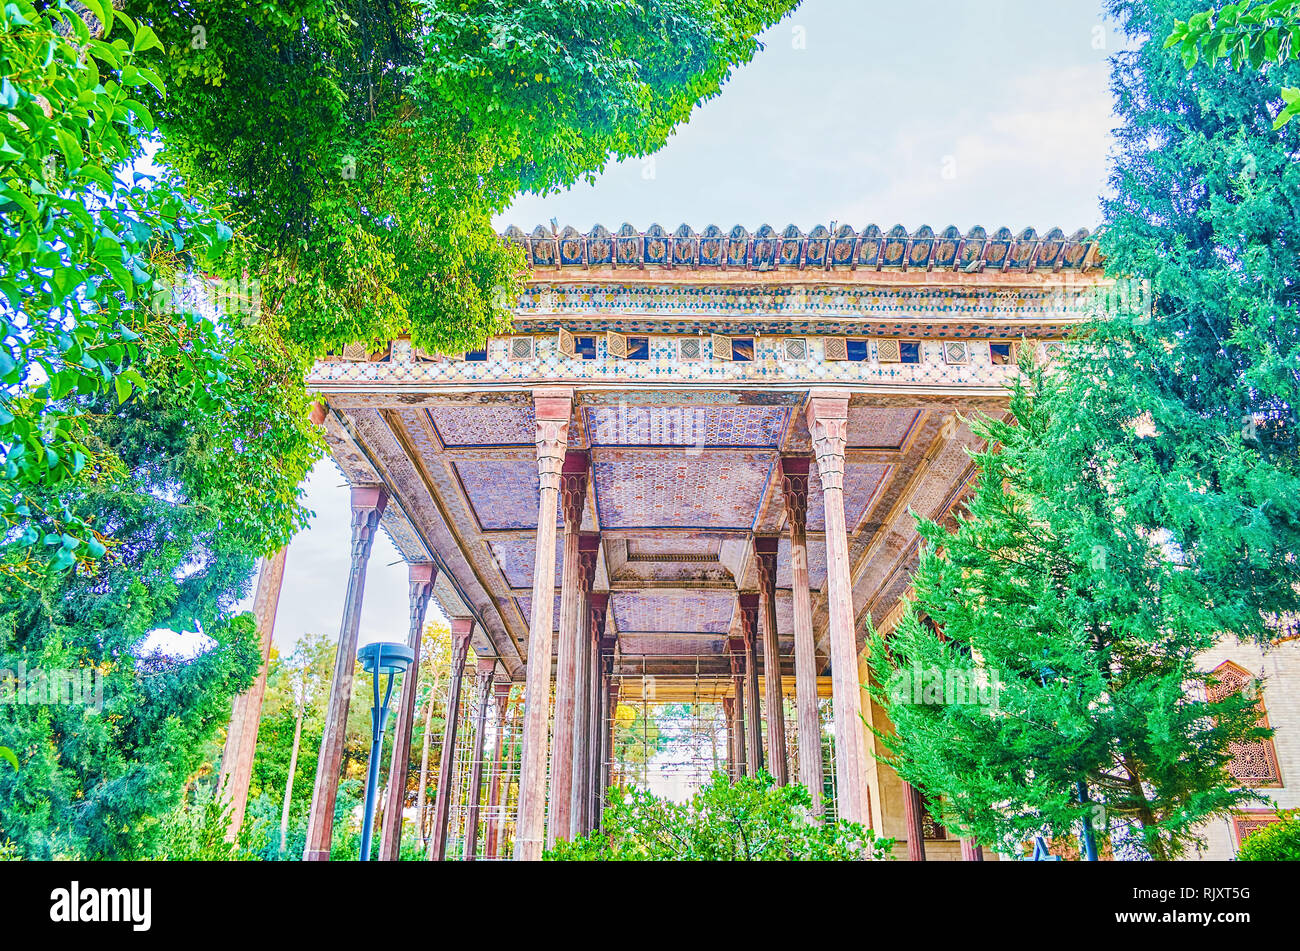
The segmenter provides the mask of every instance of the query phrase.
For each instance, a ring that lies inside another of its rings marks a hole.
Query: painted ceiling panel
[[[689,595],[628,592],[613,592],[611,596],[611,605],[620,638],[627,633],[701,633],[726,634],[730,626],[735,600],[734,594],[727,592],[705,592]]]
[[[848,432],[847,445],[852,448],[897,448],[905,441],[920,414],[918,410],[898,408],[852,407],[848,410]]]
[[[789,414],[789,408],[777,406],[729,406],[707,405],[677,406],[643,406],[623,404],[616,406],[590,407],[585,410],[592,446],[673,446],[778,448]]]
[[[862,518],[881,483],[887,476],[891,468],[887,465],[868,463],[846,463],[844,478],[844,502],[846,523],[851,533]],[[825,531],[825,514],[822,487],[816,465],[812,465],[809,479],[809,494],[807,528],[813,531]]]
[[[665,527],[747,529],[752,525],[776,456],[765,452],[708,451],[692,455],[670,450],[606,450],[598,454],[593,465],[601,524],[607,529]]]
[[[534,410],[531,404],[492,404],[488,405],[442,406],[430,407],[427,411],[439,438],[449,447],[518,445],[530,446],[535,444],[536,430]]]

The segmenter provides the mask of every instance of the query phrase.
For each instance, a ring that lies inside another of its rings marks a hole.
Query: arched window
[[[1274,744],[1271,739],[1244,742],[1235,742],[1229,745],[1234,756],[1228,766],[1230,774],[1244,787],[1279,787],[1283,785]],[[1213,670],[1211,680],[1207,687],[1207,699],[1212,703],[1217,703],[1250,687],[1257,690],[1256,680],[1246,669],[1230,661],[1225,661]],[[1263,699],[1260,695],[1256,705],[1259,715],[1258,724],[1263,727],[1269,726]]]

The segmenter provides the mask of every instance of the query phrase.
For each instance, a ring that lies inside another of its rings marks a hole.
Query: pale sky
[[[936,0],[911,4],[880,0],[806,0],[796,12],[764,35],[765,48],[683,127],[652,161],[633,160],[613,167],[594,184],[545,198],[523,197],[496,221],[501,229],[516,223],[527,231],[552,219],[585,232],[598,222],[614,230],[626,220],[641,230],[657,222],[671,231],[684,222],[701,232],[709,224],[811,228],[834,221],[853,225],[958,227],[964,232],[973,226],[1074,230],[1098,225],[1113,121],[1106,59],[1121,39],[1100,14],[1100,0]],[[316,513],[311,525],[290,545],[274,640],[283,652],[306,632],[321,631],[337,637],[348,570],[349,520],[347,485],[329,459],[320,462],[307,482],[307,505]],[[370,560],[359,641],[405,640],[408,613],[406,569],[386,536],[379,536]]]

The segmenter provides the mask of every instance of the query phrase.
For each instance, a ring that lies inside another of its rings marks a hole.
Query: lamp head
[[[409,669],[414,659],[414,651],[403,643],[393,642],[378,642],[365,645],[358,650],[358,656],[365,671],[370,673],[393,674],[403,672]]]

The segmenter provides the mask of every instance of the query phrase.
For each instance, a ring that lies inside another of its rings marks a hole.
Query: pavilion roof
[[[738,225],[725,232],[714,224],[697,233],[684,223],[670,234],[657,223],[642,232],[625,223],[615,233],[598,224],[585,235],[573,227],[537,226],[530,235],[513,225],[502,236],[523,248],[533,268],[656,267],[692,270],[744,269],[751,270],[943,270],[977,272],[989,269],[1014,272],[1053,271],[1085,271],[1098,264],[1097,234],[1082,228],[1068,236],[1058,227],[1040,236],[1032,227],[1015,234],[1005,226],[990,233],[979,226],[964,234],[952,226],[937,232],[926,225],[910,233],[900,224],[885,232],[875,224],[856,231],[851,225],[832,223],[830,229],[820,224],[806,234],[793,224],[778,232],[766,224],[753,233]]]

